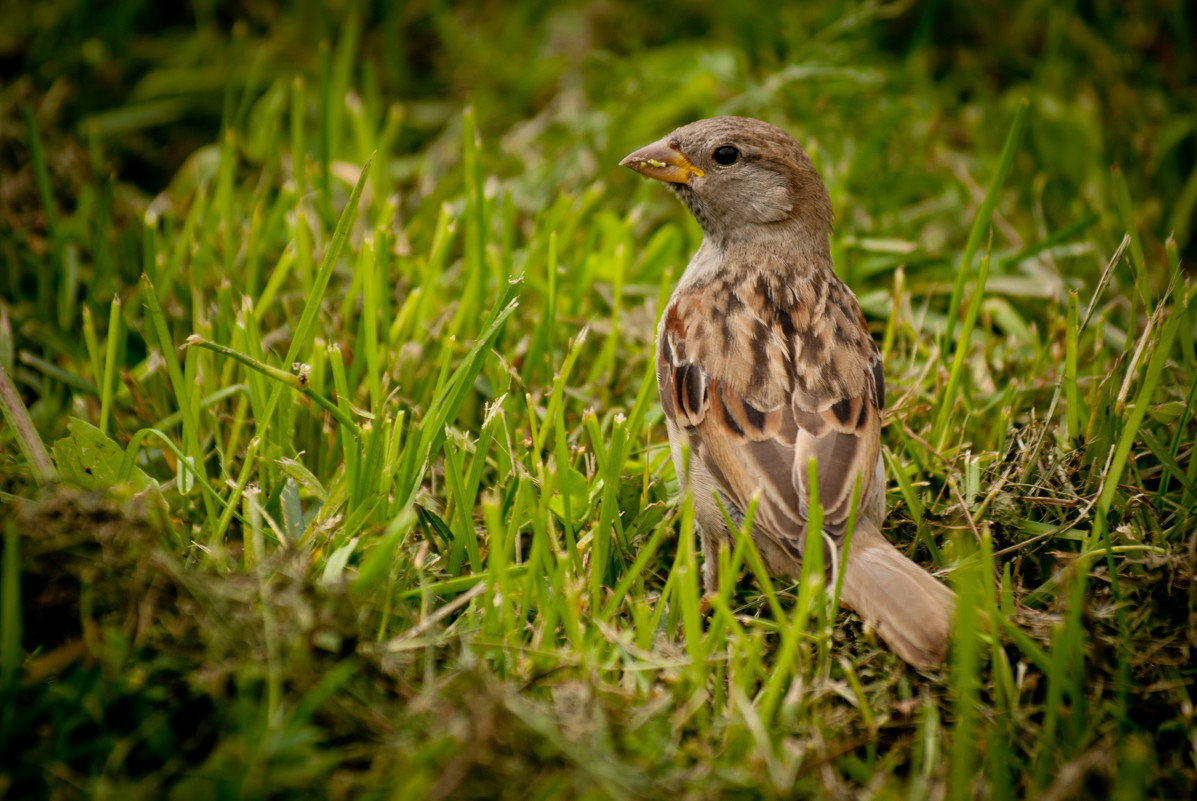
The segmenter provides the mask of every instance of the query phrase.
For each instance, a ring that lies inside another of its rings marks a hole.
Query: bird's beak
[[[646,146],[625,157],[620,164],[633,170],[646,177],[672,183],[688,184],[692,176],[701,177],[705,174],[702,169],[690,163],[685,155],[664,139]]]

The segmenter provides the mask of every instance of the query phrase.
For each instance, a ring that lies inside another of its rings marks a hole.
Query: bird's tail
[[[850,553],[844,572],[840,599],[841,603],[857,612],[901,658],[916,668],[931,669],[944,662],[955,606],[955,595],[949,588],[900,552],[881,534],[865,524],[858,526],[850,545]]]

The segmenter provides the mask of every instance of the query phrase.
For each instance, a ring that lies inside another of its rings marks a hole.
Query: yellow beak
[[[690,163],[687,157],[665,140],[660,140],[637,150],[623,159],[620,164],[633,170],[646,177],[673,183],[687,184],[692,176],[701,177],[705,174],[702,169]]]

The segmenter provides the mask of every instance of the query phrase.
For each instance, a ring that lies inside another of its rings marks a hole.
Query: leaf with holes
[[[53,447],[54,456],[62,479],[87,490],[94,490],[113,486],[118,483],[117,478],[124,454],[119,445],[98,428],[78,418],[72,417],[67,425],[70,435],[56,441]],[[139,492],[159,483],[135,466],[128,482]]]

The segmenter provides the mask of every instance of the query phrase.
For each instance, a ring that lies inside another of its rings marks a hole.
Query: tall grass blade
[[[1000,191],[1005,182],[1024,131],[1029,107],[1028,99],[1024,98],[1017,103],[1014,117],[998,161],[998,166],[975,218],[957,272],[956,279],[948,306],[947,326],[941,339],[941,352],[946,353],[952,350],[951,345],[958,341],[966,341],[964,336],[957,340],[955,336],[956,317],[963,294],[967,276],[972,272],[974,260],[998,202]]]

